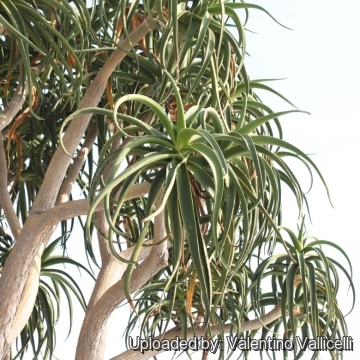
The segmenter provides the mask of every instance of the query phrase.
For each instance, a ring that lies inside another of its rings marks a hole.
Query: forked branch
[[[7,353],[14,336],[18,335],[28,319],[19,322],[17,318],[19,313],[17,311],[22,298],[26,297],[38,287],[37,282],[29,283],[36,266],[35,258],[41,257],[42,251],[49,238],[49,231],[53,231],[52,227],[41,224],[34,227],[38,219],[38,215],[53,207],[70,162],[70,158],[61,147],[58,147],[48,168],[42,185],[24,226],[6,262],[0,281],[0,300],[2,311],[0,318],[1,325],[0,330],[0,360]],[[129,34],[130,44],[127,39],[123,39],[118,43],[119,47],[112,53],[87,90],[79,105],[79,109],[97,106],[104,92],[108,80],[118,64],[126,55],[133,45],[137,43],[154,27],[150,20],[145,19],[142,24]],[[67,130],[64,137],[64,145],[68,152],[73,154],[87,128],[92,115],[86,114],[72,121]],[[30,316],[31,312],[24,314]],[[15,329],[13,324],[17,325]]]
[[[153,27],[152,23],[146,18],[136,29],[129,34],[130,44],[128,39],[122,39],[118,45],[119,47],[113,52],[90,85],[78,106],[78,110],[97,106],[105,90],[107,82],[109,78],[119,63],[126,55],[131,48],[133,44],[137,44]],[[61,147],[58,147],[47,170],[44,180],[30,214],[42,212],[52,207],[55,203],[61,185],[70,162],[70,158]],[[64,136],[63,141],[65,147],[69,154],[73,154],[81,140],[81,139],[87,128],[92,116],[92,113],[81,115],[72,120]]]
[[[86,314],[80,334],[76,354],[76,360],[98,359],[102,359],[102,338],[101,334],[106,325],[108,318],[115,308],[126,298],[125,289],[125,280],[123,278],[107,290],[104,294]],[[131,278],[130,287],[130,292],[134,292],[140,288],[150,279],[168,264],[167,262],[168,258],[167,241],[164,241],[159,244],[152,247],[149,256],[135,269]],[[157,242],[166,237],[164,213],[163,212],[155,218],[154,229],[154,241]],[[161,196],[159,196],[156,206],[158,208],[161,202]]]

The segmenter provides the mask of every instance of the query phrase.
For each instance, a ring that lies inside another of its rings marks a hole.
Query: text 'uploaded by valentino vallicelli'
[[[227,345],[231,350],[254,351],[292,351],[297,346],[300,350],[304,351],[308,350],[313,351],[353,351],[353,338],[350,336],[344,336],[340,339],[333,339],[322,336],[312,339],[307,337],[303,338],[296,336],[296,345],[293,340],[287,339],[279,339],[273,336],[266,339],[251,339],[250,337],[240,338],[236,337],[226,337]],[[195,351],[204,350],[213,353],[224,350],[224,342],[220,339],[206,339],[202,336],[185,340],[178,337],[171,339],[158,339],[150,337],[146,339],[140,338],[139,336],[133,337],[129,336],[127,339],[127,345],[129,349],[143,353],[146,351]]]

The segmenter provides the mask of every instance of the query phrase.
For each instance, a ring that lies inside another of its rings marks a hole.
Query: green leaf
[[[212,293],[211,278],[211,273],[209,265],[209,261],[204,240],[200,230],[198,221],[194,207],[194,203],[189,179],[185,165],[181,165],[178,170],[177,187],[178,193],[183,195],[179,197],[180,208],[183,224],[185,228],[190,251],[192,256],[192,259],[201,288],[201,297],[204,304],[205,317],[204,322],[204,329],[206,330],[210,322],[211,304]]]

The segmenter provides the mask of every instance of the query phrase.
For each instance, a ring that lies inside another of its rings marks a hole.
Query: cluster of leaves
[[[12,183],[11,195],[13,201],[17,203],[17,213],[20,219],[24,223],[45,175],[46,170],[59,143],[58,138],[61,125],[65,118],[78,103],[82,96],[86,85],[90,80],[84,78],[90,71],[91,55],[81,50],[90,47],[91,38],[89,32],[91,28],[90,14],[82,1],[71,4],[67,2],[49,1],[5,1],[0,3],[0,23],[3,27],[0,39],[0,103],[4,109],[16,92],[30,88],[27,104],[4,132],[8,164],[8,184]],[[64,223],[62,228],[64,234],[73,229]]]
[[[17,91],[25,91],[26,87],[30,87],[28,98],[18,115],[3,132],[8,168],[8,185],[16,213],[22,223],[24,223],[35,199],[53,155],[59,143],[59,131],[64,120],[79,102],[86,86],[94,74],[87,76],[91,71],[96,72],[95,68],[91,69],[91,54],[81,51],[90,47],[92,39],[89,33],[91,29],[90,14],[83,1],[75,3],[52,1],[10,1],[0,2],[0,109],[4,110]],[[65,244],[73,229],[74,220],[61,223],[62,236],[51,242],[42,255],[39,289],[34,308],[30,318],[12,348],[11,359],[23,358],[27,350],[32,351],[34,358],[51,358],[56,344],[55,327],[60,317],[60,309],[68,305],[69,335],[72,327],[73,315],[73,297],[77,299],[85,311],[86,303],[79,285],[61,266],[74,266],[87,272],[93,277],[84,266],[67,256],[55,255],[54,251],[60,243]],[[15,241],[6,231],[6,223],[2,217],[0,229],[0,269],[2,269]],[[78,180],[79,185],[86,190],[84,182],[88,182],[88,174],[84,172]],[[104,63],[100,60],[97,69]]]
[[[140,47],[132,56],[137,63],[137,74],[149,77],[146,84],[130,95],[121,96],[114,105],[113,110],[97,109],[84,110],[110,117],[112,111],[115,133],[104,146],[99,158],[99,165],[90,189],[91,207],[87,222],[87,238],[91,238],[90,227],[94,210],[102,200],[105,204],[106,214],[110,227],[108,239],[115,256],[124,261],[118,254],[123,239],[136,246],[125,276],[125,288],[130,302],[130,279],[140,250],[153,236],[152,218],[164,214],[171,248],[169,266],[138,292],[137,313],[142,315],[142,333],[147,336],[162,333],[171,321],[182,328],[184,338],[189,325],[202,325],[207,336],[212,336],[209,324],[220,327],[228,321],[237,326],[253,312],[259,317],[268,305],[282,304],[283,317],[262,332],[264,337],[272,327],[278,335],[282,323],[284,336],[295,336],[301,327],[302,335],[325,335],[335,339],[347,332],[344,319],[334,301],[338,287],[337,265],[351,279],[345,268],[335,261],[325,257],[317,241],[303,246],[303,228],[299,236],[301,248],[285,241],[279,229],[281,222],[281,182],[289,187],[296,198],[300,214],[306,199],[299,182],[284,160],[288,156],[296,158],[318,174],[326,186],[321,174],[310,158],[299,149],[283,140],[279,117],[295,110],[276,113],[262,103],[253,90],[258,88],[273,92],[291,104],[288,100],[260,81],[250,81],[244,67],[245,47],[244,25],[235,10],[256,7],[245,3],[194,3],[188,7],[183,3],[168,9],[169,18],[162,32],[154,31],[147,36],[145,49]],[[133,184],[149,182],[152,186],[148,195],[131,201],[123,201]],[[111,170],[105,185],[101,186],[101,175],[110,164]],[[128,143],[117,151],[108,150],[120,139]],[[261,292],[267,278],[271,277],[272,292]],[[276,243],[282,245],[285,254],[273,256]],[[234,25],[230,32],[225,23],[227,16]],[[295,275],[302,280],[293,293]],[[155,202],[161,195],[161,207],[154,210]],[[266,248],[269,257],[262,259],[259,254]],[[136,323],[135,316],[127,330],[127,335]],[[118,238],[119,249],[115,249],[113,239]],[[113,196],[120,187],[118,199]],[[301,309],[294,311],[295,302]]]
[[[346,333],[345,321],[335,301],[338,285],[337,266],[345,273],[352,285],[350,273],[337,262],[326,257],[319,246],[322,242],[305,243],[303,227],[297,237],[289,230],[290,244],[281,234],[281,188],[283,183],[290,188],[296,199],[300,215],[306,202],[305,194],[285,158],[295,158],[317,173],[326,186],[321,174],[311,159],[299,149],[283,140],[279,117],[298,109],[275,113],[255,94],[256,89],[272,92],[292,106],[291,102],[266,84],[265,80],[250,80],[245,68],[245,28],[250,9],[268,12],[259,6],[242,2],[206,1],[96,1],[89,10],[82,1],[34,1],[33,6],[21,0],[3,0],[0,6],[0,22],[7,32],[1,37],[0,90],[3,105],[12,97],[18,84],[31,83],[27,109],[9,125],[8,140],[9,181],[13,188],[13,201],[17,200],[17,211],[24,222],[54,151],[59,146],[58,133],[62,134],[71,119],[86,112],[94,113],[93,121],[98,127],[98,168],[93,174],[93,154],[89,158],[78,181],[85,197],[90,196],[91,208],[84,228],[88,240],[86,247],[92,258],[91,237],[96,206],[103,200],[110,228],[107,237],[114,256],[125,262],[117,253],[130,245],[136,246],[125,276],[126,293],[130,301],[130,281],[141,247],[153,238],[153,218],[164,215],[168,240],[171,244],[169,266],[138,291],[136,304],[138,314],[142,315],[142,330],[147,336],[163,332],[171,321],[182,327],[185,337],[188,326],[202,325],[211,338],[211,324],[221,328],[226,321],[234,324],[234,334],[240,335],[239,324],[253,313],[258,317],[271,305],[282,304],[283,318],[264,329],[261,336],[265,337],[270,329],[285,336],[294,336],[300,328],[303,334],[322,335],[337,338]],[[99,107],[74,111],[91,80],[102,67],[119,38],[125,37],[146,18],[151,19],[154,28],[127,55],[110,77]],[[132,186],[143,182],[151,184],[149,195],[129,201],[123,200]],[[273,255],[276,244],[284,250],[285,254]],[[104,184],[103,173],[110,165],[110,171]],[[155,202],[160,195],[161,207],[155,210]],[[263,292],[269,278],[271,291]],[[135,319],[130,322],[128,332],[135,326]],[[119,141],[127,145],[117,149]],[[68,231],[64,223],[63,236]]]

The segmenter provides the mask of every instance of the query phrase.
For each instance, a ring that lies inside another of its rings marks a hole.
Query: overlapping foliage
[[[262,329],[261,336],[265,339],[271,330],[281,337],[323,335],[336,339],[346,333],[346,324],[335,300],[338,287],[337,267],[347,276],[352,287],[351,273],[338,262],[327,257],[320,246],[325,244],[337,248],[348,259],[341,249],[327,241],[305,241],[303,225],[298,236],[286,228],[290,243],[281,229],[281,187],[285,185],[292,190],[301,216],[306,199],[301,185],[285,160],[290,156],[297,159],[324,181],[320,172],[309,156],[283,139],[279,117],[292,112],[300,112],[290,101],[267,85],[266,80],[250,80],[245,68],[245,29],[249,10],[268,12],[259,6],[242,2],[204,1],[183,2],[173,1],[97,1],[88,9],[82,1],[73,2],[4,0],[0,6],[0,22],[5,30],[1,37],[0,91],[3,107],[13,95],[17,86],[32,84],[27,103],[20,115],[8,126],[5,140],[12,197],[19,216],[25,221],[55,149],[62,145],[60,139],[70,120],[86,112],[94,113],[92,123],[98,127],[97,154],[91,153],[78,182],[84,197],[90,197],[91,207],[84,229],[86,236],[86,249],[94,260],[91,244],[95,207],[103,201],[110,230],[106,235],[114,255],[124,261],[117,253],[129,246],[136,245],[125,275],[127,298],[137,310],[126,332],[132,331],[139,313],[142,320],[141,331],[147,335],[155,335],[176,324],[182,328],[184,337],[189,326],[203,325],[206,336],[212,337],[210,325],[220,327],[229,322],[234,323],[234,337],[254,334],[240,334],[239,324],[253,314],[259,316],[272,306],[281,302],[283,317]],[[154,29],[129,52],[108,81],[106,92],[97,108],[75,110],[88,85],[106,60],[120,37],[125,37],[146,18],[153,18]],[[153,219],[165,215],[167,234],[166,240],[171,243],[169,266],[131,297],[130,282],[139,252],[153,237]],[[271,92],[282,98],[290,110],[275,113],[254,93],[258,89]],[[133,185],[142,182],[151,183],[149,194],[126,202],[125,195]],[[161,195],[161,207],[154,212],[157,197]],[[104,171],[110,167],[109,177],[103,178]],[[64,235],[69,229],[65,222],[62,227]],[[279,256],[274,253],[275,247],[283,252]],[[303,354],[295,348],[296,357]],[[94,172],[94,159],[98,163]]]
[[[69,336],[71,331],[73,318],[73,312],[72,295],[75,296],[84,310],[86,309],[86,303],[80,287],[68,272],[64,270],[60,267],[73,265],[89,273],[92,278],[93,276],[84,266],[68,257],[52,254],[60,242],[61,238],[57,238],[45,250],[42,257],[40,273],[40,283],[35,305],[31,315],[26,325],[17,340],[11,358],[23,358],[28,347],[30,347],[35,357],[43,356],[43,358],[52,358],[56,338],[55,327],[60,317],[61,310],[60,306],[63,302],[64,295],[68,306],[69,316]],[[1,227],[0,244],[0,270],[4,267],[6,259],[10,252],[14,243],[13,238],[4,232]]]

